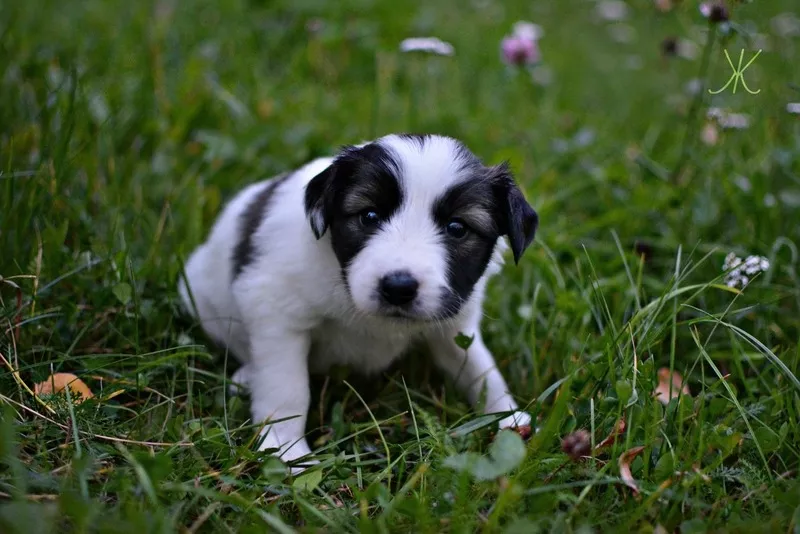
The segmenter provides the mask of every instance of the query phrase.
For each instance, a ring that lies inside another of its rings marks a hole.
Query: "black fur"
[[[252,200],[241,215],[239,234],[239,239],[233,250],[232,259],[232,279],[235,280],[245,267],[254,261],[256,253],[252,237],[266,213],[275,191],[292,173],[285,173],[274,178],[268,183],[264,187]]]
[[[433,219],[441,229],[442,241],[447,250],[449,295],[445,295],[445,316],[455,314],[465,300],[469,298],[475,284],[485,272],[494,250],[496,241],[500,234],[494,218],[490,215],[496,210],[491,184],[479,176],[454,186],[433,205]],[[447,224],[455,218],[463,222],[469,230],[463,237],[457,238],[446,233]],[[469,217],[470,213],[486,214],[486,217]]]
[[[448,254],[448,283],[451,294],[445,295],[445,315],[455,314],[459,307],[459,303],[469,298],[475,284],[483,275],[491,259],[498,237],[508,235],[515,263],[519,261],[522,254],[532,241],[538,224],[538,216],[528,203],[514,182],[506,164],[488,168],[471,163],[473,177],[454,186],[437,201],[433,208],[433,218],[442,229],[442,235]],[[458,238],[450,236],[445,230],[448,223],[455,218],[466,224],[469,230],[465,236]]]
[[[498,204],[496,213],[500,229],[500,234],[508,236],[515,264],[518,264],[522,254],[533,241],[539,223],[538,214],[529,204],[515,182],[506,161],[501,164],[490,168],[490,180],[494,185],[494,196]]]
[[[412,141],[416,143],[421,150],[430,138],[430,134],[419,134],[407,133],[403,133],[398,135],[401,139]]]
[[[398,166],[392,155],[380,145],[373,143],[360,148],[346,147],[330,167],[311,180],[305,192],[305,205],[311,219],[312,229],[318,239],[330,228],[332,248],[344,270],[352,259],[364,246],[380,225],[368,228],[361,224],[360,215],[365,209],[374,210],[382,220],[388,220],[402,202],[402,194],[397,180]],[[321,223],[315,225],[315,217]]]

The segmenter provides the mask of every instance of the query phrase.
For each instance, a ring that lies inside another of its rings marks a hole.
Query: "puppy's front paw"
[[[513,414],[500,420],[498,424],[500,430],[507,429],[512,429],[516,431],[526,439],[534,432],[531,426],[532,418],[528,413],[521,411],[515,411]]]
[[[290,467],[291,475],[296,476],[301,473],[306,469],[318,463],[319,460],[304,457],[311,455],[311,451],[305,439],[301,438],[289,443],[282,443],[276,439],[275,434],[268,432],[258,449],[261,450],[273,449],[273,455],[279,458],[285,463],[291,463],[297,460],[297,465]]]

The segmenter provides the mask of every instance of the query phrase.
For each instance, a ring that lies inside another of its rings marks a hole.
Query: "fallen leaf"
[[[606,447],[611,445],[615,442],[617,437],[619,436],[625,431],[626,427],[625,419],[623,418],[617,421],[614,428],[611,432],[603,441],[596,445],[595,450],[599,450]]]
[[[677,398],[682,394],[691,396],[691,392],[685,383],[682,388],[683,379],[677,371],[672,372],[672,392],[670,397],[670,372],[668,368],[660,368],[657,373],[659,382],[655,391],[655,396],[662,404],[667,405],[672,399]]]
[[[71,373],[55,373],[42,382],[38,383],[34,385],[34,392],[37,396],[57,394],[62,391],[68,386],[72,397],[76,403],[80,403],[89,398],[94,396],[88,386],[80,379],[75,375]]]
[[[619,461],[620,475],[624,483],[633,491],[634,495],[639,495],[639,489],[631,473],[630,465],[637,456],[642,453],[645,447],[643,446],[638,446],[626,451],[620,456]]]

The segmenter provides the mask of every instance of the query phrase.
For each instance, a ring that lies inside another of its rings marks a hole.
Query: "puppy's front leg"
[[[509,392],[507,384],[495,363],[493,356],[485,345],[478,330],[462,333],[475,338],[466,351],[455,343],[455,338],[459,332],[455,330],[447,330],[435,333],[428,341],[436,364],[456,381],[459,388],[466,393],[472,406],[476,406],[485,385],[486,391],[485,413],[504,412],[514,410],[513,414],[501,420],[498,427],[502,428],[529,425],[531,421],[530,415],[524,412],[518,411],[518,405]]]
[[[285,461],[294,460],[311,453],[305,437],[305,429],[310,402],[309,374],[307,361],[310,342],[308,334],[279,329],[273,326],[261,326],[259,330],[251,333],[251,360],[247,365],[247,382],[251,396],[251,410],[254,423],[292,418],[266,425],[261,434],[265,436],[259,449],[278,448],[277,454]],[[300,472],[302,468],[294,468],[293,472]]]

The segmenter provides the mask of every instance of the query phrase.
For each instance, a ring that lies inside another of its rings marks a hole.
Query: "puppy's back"
[[[240,313],[230,286],[245,262],[255,262],[261,248],[256,235],[267,219],[284,228],[312,233],[307,225],[302,200],[305,185],[332,162],[332,158],[321,158],[312,161],[294,171],[248,185],[227,202],[215,221],[206,240],[192,252],[185,266],[185,280],[182,275],[177,286],[183,307],[191,315],[202,322],[203,327],[215,341],[229,347],[245,359],[246,343]],[[270,196],[265,194],[269,188],[276,189]],[[258,205],[265,202],[275,205],[264,206]]]

